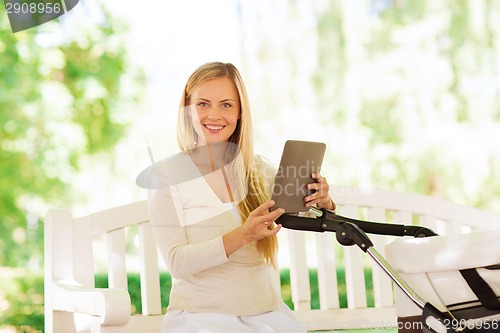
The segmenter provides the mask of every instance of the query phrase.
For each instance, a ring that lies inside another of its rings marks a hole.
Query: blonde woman
[[[265,332],[302,333],[306,332],[282,300],[278,291],[273,288],[269,269],[276,264],[277,240],[276,235],[282,227],[273,222],[284,212],[280,208],[268,211],[275,203],[269,199],[275,171],[263,158],[254,156],[250,110],[246,90],[238,70],[232,64],[215,62],[202,65],[188,79],[181,100],[178,119],[178,143],[182,153],[157,163],[153,189],[149,191],[149,208],[151,221],[162,255],[173,278],[169,307],[164,320],[162,333],[246,333]],[[309,185],[317,192],[305,198],[305,204],[334,209],[335,205],[328,194],[329,185],[323,177],[315,175],[316,182]]]

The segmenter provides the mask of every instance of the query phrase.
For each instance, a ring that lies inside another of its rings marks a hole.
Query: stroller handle
[[[312,209],[313,214],[317,216],[315,218],[284,214],[277,219],[277,222],[281,224],[286,228],[298,230],[320,232],[336,230],[336,224],[350,223],[355,225],[366,233],[373,234],[396,236],[406,236],[421,237],[436,236],[437,234],[432,230],[424,227],[398,224],[391,224],[387,223],[363,221],[339,215],[325,209],[318,210]]]
[[[398,236],[409,236],[420,237],[437,236],[437,233],[430,229],[421,226],[417,226],[376,222],[363,221],[335,214],[335,213],[325,209],[321,209],[322,215],[318,218],[339,222],[349,222],[356,225],[366,233],[383,235]]]
[[[356,244],[362,250],[366,252],[373,244],[367,235],[356,224],[344,221],[336,221],[326,220],[319,218],[312,218],[289,215],[284,214],[277,219],[276,222],[282,224],[283,227],[290,229],[305,231],[324,232],[326,231],[335,232],[337,240],[341,245],[348,246]]]

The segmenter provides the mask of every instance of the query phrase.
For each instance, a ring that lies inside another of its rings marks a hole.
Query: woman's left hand
[[[330,210],[335,210],[336,206],[329,194],[330,186],[327,181],[324,177],[317,173],[313,173],[312,176],[316,181],[315,183],[311,183],[306,186],[309,191],[316,191],[309,195],[304,198],[305,204],[306,207],[310,207],[316,204],[318,208],[324,208]]]

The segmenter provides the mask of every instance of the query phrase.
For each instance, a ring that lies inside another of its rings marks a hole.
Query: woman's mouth
[[[221,131],[221,130],[226,126],[222,125],[204,124],[203,126],[211,133],[217,133]]]

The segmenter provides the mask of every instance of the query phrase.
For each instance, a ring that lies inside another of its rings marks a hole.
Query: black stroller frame
[[[366,233],[393,236],[408,236],[419,237],[438,236],[434,231],[425,227],[362,221],[338,215],[325,209],[312,208],[310,212],[317,217],[304,217],[295,215],[283,214],[276,222],[289,229],[319,232],[335,232],[337,241],[344,246],[357,245],[361,250],[369,255],[385,272],[390,278],[422,311],[421,323],[423,333],[454,333],[458,332],[467,333],[479,332],[461,321],[457,321],[450,313],[443,313],[433,305],[422,298],[411,288],[391,265],[374,247]]]

